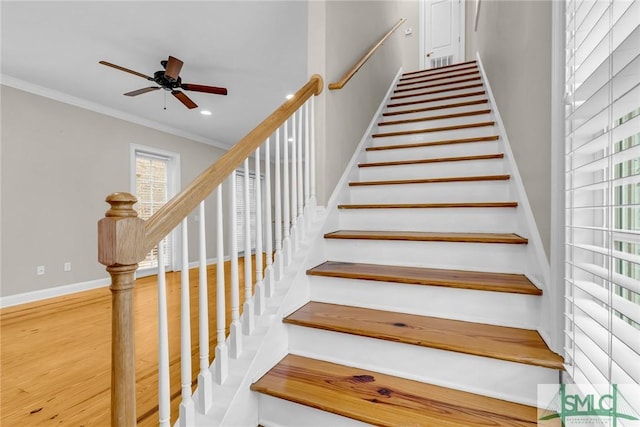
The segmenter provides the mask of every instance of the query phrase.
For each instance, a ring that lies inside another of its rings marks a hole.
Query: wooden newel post
[[[144,259],[145,222],[138,217],[133,205],[138,201],[133,195],[126,193],[113,193],[106,198],[106,202],[112,205],[98,224],[98,258],[100,263],[104,265],[111,276],[112,308],[112,352],[111,389],[111,426],[116,427],[136,426],[135,360],[133,293],[135,272],[140,261]]]

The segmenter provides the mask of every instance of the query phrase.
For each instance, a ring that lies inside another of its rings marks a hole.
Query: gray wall
[[[2,225],[2,296],[6,296],[107,277],[104,268],[97,261],[97,223],[109,206],[104,202],[105,196],[114,191],[130,191],[129,170],[130,143],[141,144],[179,153],[181,157],[181,183],[183,187],[223,153],[220,149],[8,87],[2,85],[2,131],[1,185],[2,203],[1,219]],[[192,214],[189,223],[191,260],[197,259],[197,225]],[[214,251],[214,221],[208,218],[207,237],[209,250]],[[46,274],[38,277],[35,270],[38,265],[46,266]],[[72,272],[63,272],[63,264],[68,261],[72,263]]]
[[[466,6],[466,59],[474,59],[478,51],[484,65],[502,118],[504,122],[511,145],[547,255],[550,247],[551,127],[551,1],[511,1],[481,0],[477,32],[474,31],[475,1],[467,1]]]
[[[317,73],[325,77],[325,94],[317,101],[318,138],[318,204],[325,204],[335,187],[371,119],[400,67],[407,61],[409,69],[416,69],[418,62],[418,1],[311,1],[309,7],[309,74]],[[394,34],[356,74],[343,89],[332,91],[326,90],[326,84],[336,81],[359,59],[402,17],[408,17],[412,20],[398,29]],[[404,37],[404,29],[411,25],[414,31],[413,37]]]

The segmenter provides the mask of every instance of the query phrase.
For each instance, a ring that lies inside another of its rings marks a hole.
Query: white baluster
[[[158,243],[158,314],[159,317],[158,326],[158,406],[159,427],[170,427],[170,380],[169,357],[168,322],[167,308],[166,285],[166,280],[164,258],[164,239]]]
[[[217,384],[223,384],[228,376],[228,349],[226,343],[225,328],[226,330],[226,304],[225,273],[224,266],[225,262],[224,255],[224,235],[223,214],[222,191],[222,184],[217,187],[216,202],[216,220],[217,242],[216,299],[216,317],[217,343],[215,352],[215,376]]]
[[[273,248],[271,200],[271,175],[270,138],[268,138],[265,143],[265,211],[265,229],[266,255],[265,280],[265,291],[267,296],[270,297],[274,295],[274,280],[275,280],[273,264]]]
[[[240,290],[238,266],[237,233],[236,196],[236,171],[234,170],[229,177],[230,189],[230,209],[229,207],[231,233],[230,234],[230,257],[231,281],[230,285],[231,291],[231,314],[232,318],[229,337],[230,345],[230,357],[236,359],[242,354],[242,333],[239,312],[240,301],[239,294]]]
[[[288,127],[289,119],[284,124],[283,158],[283,237],[283,248],[284,262],[285,266],[291,265],[292,255],[292,251],[290,237],[290,205],[289,182],[289,167],[288,150],[289,140]]]
[[[316,191],[316,156],[315,111],[315,96],[311,98],[311,114],[310,133],[311,135],[310,142],[310,197],[311,218],[313,221],[316,211],[317,202]]]
[[[296,138],[297,150],[297,181],[298,189],[297,193],[298,237],[297,242],[304,240],[305,228],[303,213],[304,202],[303,183],[303,162],[302,164],[303,138],[302,128],[303,122],[303,112],[302,107],[298,111],[298,137]]]
[[[262,214],[261,179],[260,173],[261,169],[260,164],[260,148],[257,148],[255,154],[255,187],[256,209],[256,239],[255,262],[255,271],[256,281],[254,302],[256,315],[263,315],[265,308],[265,293],[263,277],[263,262],[262,239]]]
[[[275,280],[281,280],[283,276],[284,260],[282,238],[282,229],[283,225],[282,220],[282,199],[281,195],[282,187],[281,183],[280,152],[280,129],[276,130],[275,150],[274,154],[275,160],[275,256],[274,260],[275,264]]]
[[[304,157],[305,157],[304,164],[304,195],[305,193],[304,202],[304,213],[306,220],[306,225],[310,227],[310,220],[311,212],[309,212],[310,208],[309,204],[311,199],[310,190],[310,118],[310,107],[312,100],[308,100],[305,104],[305,120]]]
[[[190,307],[188,245],[188,238],[187,217],[182,222],[182,243],[181,288],[181,314],[180,318],[181,332],[181,394],[182,400],[179,406],[179,412],[180,426],[184,427],[193,425],[195,420],[195,408],[191,390],[192,375],[191,368],[191,346]]]
[[[251,232],[250,185],[250,175],[249,162],[248,158],[244,160],[244,180],[243,184],[244,190],[244,206],[245,210],[244,219],[244,270],[245,298],[243,308],[243,318],[242,322],[244,334],[249,335],[254,331],[254,307],[252,283],[252,263]]]
[[[199,309],[199,351],[200,371],[198,375],[198,401],[199,407],[203,412],[207,412],[212,403],[212,386],[213,388],[211,373],[209,369],[209,325],[208,302],[208,291],[207,268],[206,245],[205,208],[204,200],[199,204]]]
[[[291,201],[291,237],[292,253],[299,251],[299,245],[297,221],[297,205],[298,189],[297,180],[298,176],[297,171],[297,149],[298,143],[297,143],[299,135],[296,131],[296,123],[299,116],[297,112],[292,115],[292,136],[293,140],[291,144]]]

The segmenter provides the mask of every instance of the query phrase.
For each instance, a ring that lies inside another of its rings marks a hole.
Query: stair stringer
[[[550,349],[559,354],[563,353],[562,343],[558,336],[557,331],[561,330],[558,314],[554,309],[557,305],[553,302],[557,298],[562,298],[562,292],[556,289],[563,284],[551,284],[550,264],[545,252],[541,237],[517,166],[516,160],[512,152],[505,126],[502,120],[481,59],[477,51],[476,58],[486,92],[499,132],[500,137],[498,141],[502,153],[504,153],[505,173],[510,173],[515,200],[518,204],[519,216],[518,214],[517,232],[528,238],[527,251],[528,255],[524,273],[535,285],[543,291],[540,307],[538,331]]]
[[[196,425],[205,426],[254,426],[258,424],[259,412],[259,394],[250,390],[250,385],[255,382],[287,354],[289,349],[288,326],[282,322],[283,318],[310,301],[311,285],[305,271],[327,260],[324,231],[337,225],[337,205],[342,201],[348,200],[348,182],[357,176],[357,163],[363,160],[365,155],[364,146],[376,125],[397,82],[402,74],[401,67],[389,87],[343,174],[327,203],[326,208],[318,207],[315,219],[307,231],[304,241],[294,255],[292,264],[285,268],[285,277],[275,283],[275,295],[266,301],[267,308],[265,314],[256,318],[256,330],[252,336],[243,336],[243,352],[237,360],[229,358],[229,376],[223,385],[215,384],[215,360],[210,369],[214,377],[214,402],[210,410],[205,414],[196,410]],[[196,394],[193,400],[198,401]]]

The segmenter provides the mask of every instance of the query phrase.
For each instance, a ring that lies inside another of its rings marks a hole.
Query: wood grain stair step
[[[404,241],[421,241],[444,242],[475,243],[518,244],[527,244],[529,240],[514,233],[473,233],[451,232],[402,231],[381,231],[359,230],[340,230],[324,234],[324,238],[333,239],[383,240]]]
[[[415,123],[419,122],[437,120],[457,118],[464,117],[469,117],[479,115],[487,114],[491,113],[491,109],[485,109],[479,110],[466,112],[449,114],[416,118],[412,119],[397,120],[391,121],[382,122],[378,123],[378,126],[397,125]]]
[[[494,159],[500,159],[504,157],[504,153],[497,153],[493,154],[487,154],[468,156],[445,157],[441,158],[436,158],[418,159],[397,161],[381,162],[360,163],[357,167],[377,167],[396,166],[418,164],[465,161],[483,160]]]
[[[315,276],[387,282],[415,285],[437,286],[464,289],[542,296],[542,291],[535,286],[526,276],[519,274],[513,274],[428,268],[345,262],[327,261],[306,271],[308,275]]]
[[[452,72],[453,74],[437,76],[433,77],[415,77],[413,81],[399,82],[396,87],[403,87],[412,85],[432,82],[442,80],[453,78],[463,77],[472,75],[479,74],[477,67],[470,67],[467,69],[456,70]]]
[[[480,81],[482,77],[478,76],[471,77],[467,77],[452,81],[440,82],[426,84],[413,88],[403,88],[394,90],[394,93],[403,93],[418,90],[428,89],[437,87],[441,87],[449,85],[464,83],[475,81]]]
[[[410,85],[425,79],[442,78],[450,78],[457,73],[466,72],[479,72],[478,66],[475,64],[470,64],[465,66],[453,69],[440,71],[427,74],[416,74],[411,76],[400,78],[397,85]]]
[[[434,90],[430,90],[412,94],[391,96],[389,100],[395,100],[428,95],[441,93],[461,90],[468,89],[483,87],[483,83],[475,83],[459,86]]]
[[[417,315],[311,301],[284,319],[284,323],[373,338],[485,357],[554,369],[563,369],[563,359],[549,349],[537,331],[533,330]]]
[[[467,61],[449,65],[435,68],[419,70],[417,71],[407,72],[402,74],[402,78],[409,78],[409,76],[413,76],[421,74],[435,74],[444,70],[448,70],[452,68],[465,66],[473,64],[475,65],[477,63],[476,59],[471,61]],[[446,72],[448,71],[443,71]]]
[[[529,406],[383,374],[371,371],[289,354],[251,386],[251,390],[378,426],[389,427],[403,426],[446,427],[491,426],[533,427],[537,425],[537,408]]]
[[[373,181],[360,181],[350,182],[349,185],[354,187],[363,186],[394,185],[422,184],[435,183],[462,182],[500,181],[510,180],[510,174],[503,174],[501,175],[466,176],[460,177],[453,177],[431,178],[417,179],[395,180]]]
[[[427,128],[415,130],[409,130],[393,132],[372,134],[373,138],[389,137],[407,135],[426,133],[439,132],[455,130],[468,129],[484,127],[494,126],[496,122],[492,121],[488,121],[486,122],[482,122],[460,125],[439,127],[433,128]]]
[[[470,101],[441,105],[431,107],[417,108],[405,110],[389,112],[382,113],[386,117],[392,116],[408,114],[446,109],[485,104],[489,103],[487,99],[483,99],[481,100]]]
[[[336,207],[339,209],[412,209],[433,209],[456,208],[514,208],[518,206],[518,202],[448,202],[444,203],[413,203],[391,204],[341,204]]]
[[[482,90],[483,91],[475,91],[466,93],[451,95],[444,96],[433,98],[420,100],[400,102],[398,103],[391,103],[387,104],[387,108],[392,108],[404,106],[414,105],[440,101],[447,100],[463,98],[467,97],[480,96],[486,95],[486,92]]]
[[[366,147],[366,151],[392,150],[397,149],[416,148],[434,146],[453,144],[496,141],[500,138],[497,134],[492,136],[479,137],[456,139],[446,140],[416,143],[401,144],[381,146],[374,146]]]

